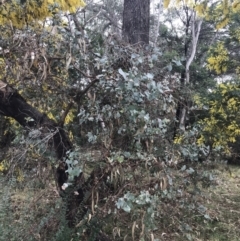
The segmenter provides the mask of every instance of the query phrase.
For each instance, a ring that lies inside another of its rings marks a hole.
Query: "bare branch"
[[[73,99],[75,102],[79,102],[84,95],[89,91],[89,89],[93,87],[99,80],[96,76],[90,76],[85,73],[75,66],[74,67],[75,69],[81,73],[84,77],[89,78],[94,80],[87,85],[87,86],[84,90],[80,90],[72,89],[72,96],[74,95]]]
[[[97,79],[95,79],[90,83],[89,84],[86,88],[78,93],[77,94],[77,95],[74,99],[78,101],[89,91],[89,89],[93,87],[99,80],[100,79],[95,78]]]
[[[74,66],[75,69],[83,75],[83,76],[87,78],[93,79],[97,78],[94,76],[90,76],[85,73],[86,72],[81,71],[78,67]]]
[[[88,7],[87,5],[87,9],[99,14],[101,12],[106,19],[110,21],[111,25],[115,26],[116,28],[121,29],[119,26],[118,22],[114,19],[112,15],[105,6],[97,5],[95,3],[95,6],[92,6]],[[103,10],[105,11],[102,11]]]

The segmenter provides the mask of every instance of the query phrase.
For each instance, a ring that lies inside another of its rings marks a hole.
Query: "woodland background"
[[[65,240],[152,240],[238,240],[240,222],[239,217],[239,169],[240,119],[239,115],[240,95],[239,69],[240,53],[240,2],[228,0],[205,1],[179,0],[158,1],[142,0],[57,1],[47,0],[8,0],[0,2],[0,177],[1,181],[0,202],[0,240]]]

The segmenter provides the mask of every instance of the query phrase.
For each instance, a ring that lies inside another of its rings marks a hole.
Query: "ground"
[[[199,223],[199,228],[200,236],[199,241],[239,241],[240,239],[240,166],[219,166],[216,170],[217,174],[217,186],[211,187],[206,191],[208,195],[205,205],[209,208],[209,212],[212,219],[212,221],[207,223]]]
[[[197,219],[193,219],[195,223],[193,223],[194,228],[194,234],[189,236],[184,236],[180,231],[174,234],[171,238],[167,234],[160,237],[155,237],[162,241],[164,240],[179,241],[187,240],[200,241],[240,241],[240,166],[228,166],[224,164],[216,164],[213,169],[216,179],[216,184],[202,190],[204,198],[203,205],[208,208],[209,220],[201,218]],[[47,183],[44,188],[40,188],[38,193],[36,193],[36,188],[28,187],[23,187],[19,190],[8,188],[1,181],[0,216],[0,230],[5,239],[13,234],[12,229],[7,230],[9,225],[16,226],[16,235],[24,233],[22,237],[30,239],[29,229],[36,228],[40,233],[33,233],[30,240],[36,240],[45,241],[47,236],[55,231],[61,220],[55,218],[56,213],[60,212],[61,206],[61,199],[58,195],[55,188],[54,183]],[[51,227],[51,232],[46,232],[46,227]],[[46,207],[51,211],[46,213]],[[35,218],[29,213],[35,213]],[[0,236],[0,241],[2,240]]]

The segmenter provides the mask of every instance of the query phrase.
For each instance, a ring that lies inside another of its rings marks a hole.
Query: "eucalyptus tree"
[[[179,23],[179,29],[182,28],[182,35],[181,39],[183,40],[179,46],[182,46],[181,55],[184,60],[182,62],[182,67],[180,81],[181,81],[182,91],[195,83],[196,73],[193,72],[197,62],[206,74],[206,67],[213,70],[214,68],[220,71],[221,67],[218,64],[215,57],[208,59],[208,51],[214,53],[214,50],[209,48],[221,39],[221,35],[226,37],[224,28],[231,20],[232,12],[238,13],[239,9],[238,2],[224,1],[221,0],[209,3],[206,1],[174,1],[164,0],[163,4],[167,11],[176,11]],[[191,97],[188,99],[182,96],[176,111],[176,119],[178,123],[178,128],[184,130],[186,123],[187,113],[191,106]],[[222,59],[222,64],[226,67],[228,59],[225,55]],[[206,36],[206,27],[209,30],[207,39]],[[203,25],[205,29],[201,34]],[[208,43],[204,45],[204,41]],[[221,47],[218,45],[220,51]],[[207,77],[209,80],[209,73]],[[221,31],[217,30],[221,29]],[[223,55],[224,51],[222,51]],[[219,59],[221,63],[220,57]]]
[[[20,26],[2,25],[2,40],[4,46],[1,52],[0,110],[2,114],[16,119],[25,129],[28,134],[15,142],[19,143],[32,154],[32,150],[52,161],[53,155],[47,151],[53,146],[58,158],[63,161],[58,167],[58,184],[65,199],[66,193],[74,194],[67,204],[69,224],[80,230],[76,235],[79,240],[93,221],[92,231],[100,230],[99,223],[111,224],[111,220],[116,220],[116,215],[122,215],[117,209],[121,209],[134,221],[131,235],[149,238],[156,229],[154,225],[154,213],[159,211],[168,186],[173,197],[180,198],[178,193],[179,185],[173,186],[173,176],[165,167],[175,162],[172,144],[171,125],[176,113],[176,95],[183,96],[181,104],[187,101],[182,90],[192,81],[191,69],[196,50],[201,22],[192,8],[183,7],[182,30],[185,33],[178,37],[178,31],[173,32],[166,23],[161,39],[166,38],[160,44],[154,40],[155,48],[149,46],[149,10],[150,1],[125,0],[123,7],[119,1],[106,0],[101,2],[89,1],[89,6],[74,13],[55,15],[45,21],[29,24],[29,20]],[[98,159],[88,154],[93,151],[100,154]],[[121,24],[120,13],[122,9],[122,42],[120,34]],[[84,156],[82,146],[90,147]],[[150,193],[144,189],[154,186]],[[135,226],[143,227],[139,233]],[[182,185],[187,185],[188,181],[184,179]],[[117,227],[112,227],[115,231],[120,234]],[[179,91],[179,80],[183,86]],[[138,180],[137,185],[133,184],[133,180]],[[182,111],[187,105],[181,105]],[[69,137],[65,131],[69,129]],[[174,71],[180,73],[180,78]],[[176,50],[173,54],[170,49]],[[148,213],[144,213],[147,207]]]

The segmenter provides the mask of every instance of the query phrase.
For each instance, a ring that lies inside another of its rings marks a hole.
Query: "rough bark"
[[[131,44],[139,44],[143,45],[145,44],[149,44],[149,33],[150,11],[150,0],[124,0],[123,22],[122,32],[123,40]]]

